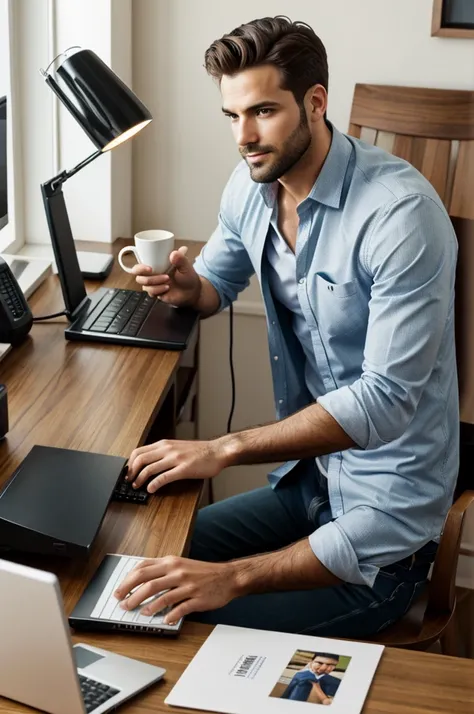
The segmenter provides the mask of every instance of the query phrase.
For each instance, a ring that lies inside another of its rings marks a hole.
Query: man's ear
[[[309,120],[313,122],[320,121],[325,115],[327,108],[327,93],[324,87],[320,84],[316,84],[308,89],[305,97],[305,101],[308,111]]]

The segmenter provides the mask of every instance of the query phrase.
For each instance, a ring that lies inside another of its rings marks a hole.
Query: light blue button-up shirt
[[[372,585],[380,568],[408,556],[439,535],[452,498],[458,467],[459,414],[454,338],[454,285],[457,244],[450,220],[432,185],[408,163],[333,129],[332,145],[320,174],[307,198],[298,205],[299,224],[295,255],[298,302],[307,323],[322,387],[317,402],[334,418],[358,446],[330,455],[327,466],[329,496],[333,520],[314,531],[309,539],[313,552],[330,571],[346,582]],[[279,184],[258,184],[252,181],[246,163],[240,161],[223,192],[218,227],[195,262],[195,269],[212,283],[221,298],[221,309],[234,300],[255,272],[260,281],[267,319],[269,345],[277,418],[284,418],[316,400],[305,383],[305,355],[292,326],[292,314],[273,299],[269,281],[269,264],[264,251]],[[268,476],[274,488],[283,476],[290,478],[293,460]]]
[[[278,301],[292,313],[292,328],[300,343],[304,353],[305,361],[305,383],[314,400],[325,393],[315,356],[310,329],[306,321],[298,296],[298,284],[296,278],[296,256],[282,236],[278,227],[278,207],[276,201],[270,224],[268,237],[266,243],[266,256],[269,265],[268,276],[270,288],[274,300]],[[327,478],[328,455],[324,455],[316,459],[318,468]]]

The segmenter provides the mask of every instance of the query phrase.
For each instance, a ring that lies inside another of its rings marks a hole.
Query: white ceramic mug
[[[128,273],[132,273],[132,269],[126,266],[123,262],[122,258],[128,252],[134,253],[137,262],[151,267],[154,274],[164,274],[170,265],[169,256],[173,249],[174,245],[174,234],[165,230],[148,230],[137,233],[134,237],[134,246],[127,246],[121,249],[118,255],[118,261],[122,269]]]

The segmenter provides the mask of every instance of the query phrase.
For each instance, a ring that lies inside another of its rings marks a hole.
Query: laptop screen
[[[63,193],[61,187],[52,192],[43,188],[43,194],[50,233],[66,308],[71,318],[87,296],[79,264]]]

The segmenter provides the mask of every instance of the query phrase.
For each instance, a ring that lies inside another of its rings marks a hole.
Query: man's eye
[[[237,115],[235,114],[229,113],[225,113],[225,115],[224,116],[233,120],[237,119]]]
[[[272,113],[272,109],[268,108],[262,108],[258,110],[257,111],[257,115],[263,116],[267,116],[271,114]]]

